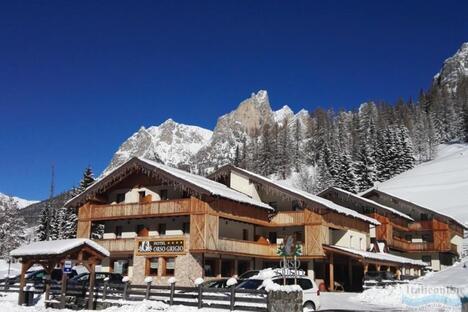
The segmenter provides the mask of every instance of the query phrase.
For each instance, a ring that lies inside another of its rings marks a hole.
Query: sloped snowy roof
[[[191,186],[198,191],[211,195],[226,198],[234,201],[251,205],[270,210],[275,210],[270,205],[254,199],[242,193],[228,187],[222,184],[198,175],[194,174],[175,168],[167,166],[157,162],[140,157],[134,157],[116,168],[94,183],[83,192],[77,196],[69,200],[64,206],[68,206],[81,199],[85,198],[87,192],[94,190],[99,189],[100,185],[107,180],[111,179],[113,174],[121,168],[132,162],[140,162],[141,165],[145,165],[150,169],[159,171],[173,178],[183,182],[189,186]]]
[[[20,247],[11,251],[9,256],[16,257],[32,256],[47,255],[59,255],[76,248],[81,246],[86,245],[94,249],[106,257],[110,255],[109,251],[97,243],[91,240],[82,238],[77,238],[75,239],[56,240],[48,241],[40,241],[31,243]]]
[[[352,193],[342,189],[335,187],[331,187],[323,191],[318,194],[320,197],[320,195],[325,193],[330,190],[334,190],[338,192],[340,192],[346,195],[367,203],[371,205],[376,206],[399,216],[408,220],[413,221],[414,221],[414,219],[407,215],[393,208],[383,205],[379,203]]]
[[[333,249],[337,249],[349,253],[368,259],[384,261],[399,263],[405,264],[409,264],[419,266],[427,266],[428,264],[422,261],[399,256],[387,253],[381,252],[372,252],[348,248],[335,245],[328,245],[324,246]]]
[[[138,158],[138,159],[151,165],[167,173],[176,177],[184,180],[191,184],[195,185],[205,190],[211,194],[211,195],[218,196],[240,202],[260,207],[271,210],[275,210],[271,206],[265,203],[255,200],[243,193],[237,191],[226,186],[225,185],[209,179],[202,176],[193,174],[185,171],[167,166],[147,159],[142,158]]]
[[[232,165],[225,166],[233,169],[246,175],[256,179],[257,181],[261,181],[269,184],[282,191],[287,193],[291,193],[302,198],[307,201],[311,201],[319,204],[325,207],[338,213],[350,216],[364,221],[374,225],[380,225],[380,222],[372,218],[359,213],[353,210],[336,204],[331,201],[309,193],[293,187],[283,185],[277,182],[265,177],[249,171],[236,167]]]

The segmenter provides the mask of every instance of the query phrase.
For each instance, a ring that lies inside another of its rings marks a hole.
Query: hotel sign
[[[185,239],[177,238],[179,239],[173,239],[155,238],[153,239],[150,238],[146,239],[141,239],[136,241],[136,255],[141,256],[167,255],[176,255],[185,253]]]

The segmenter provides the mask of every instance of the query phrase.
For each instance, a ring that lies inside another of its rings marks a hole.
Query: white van
[[[296,278],[297,284],[302,288],[303,292],[303,311],[317,311],[320,307],[320,292],[315,282],[310,278],[306,276],[297,276]],[[271,276],[268,274],[261,274],[264,272],[260,271],[258,275],[253,276],[240,282],[237,287],[243,289],[254,289],[256,290],[264,288],[265,283],[263,282],[267,279],[271,279],[275,284],[284,285],[284,280],[286,280],[286,285],[295,285],[295,280],[293,276],[289,275],[284,279],[279,273],[278,271],[273,271],[275,275]]]

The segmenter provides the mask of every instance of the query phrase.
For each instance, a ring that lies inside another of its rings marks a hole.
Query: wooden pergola
[[[63,270],[65,261],[72,261],[73,265],[82,265],[86,267],[90,273],[89,282],[89,288],[88,309],[93,309],[94,298],[95,272],[96,265],[101,263],[102,260],[110,255],[109,251],[98,244],[88,239],[77,238],[79,239],[74,239],[34,242],[11,251],[10,256],[20,259],[22,264],[20,276],[20,282],[18,304],[22,306],[25,302],[24,289],[26,283],[25,274],[34,264],[38,264],[42,266],[47,273],[48,280],[54,268],[59,268]],[[65,297],[67,274],[62,274],[61,292],[63,305]],[[45,301],[46,305],[49,301],[50,283],[46,283]]]

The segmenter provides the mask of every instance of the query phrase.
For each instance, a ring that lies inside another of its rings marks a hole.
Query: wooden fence
[[[49,292],[45,299],[46,306],[58,308],[69,308],[74,309],[87,307],[89,298],[92,298],[94,308],[104,308],[113,305],[122,305],[122,300],[135,302],[136,301],[151,300],[160,301],[170,305],[181,305],[198,307],[200,309],[205,307],[241,311],[253,311],[266,312],[268,299],[266,290],[252,290],[238,289],[233,286],[229,288],[206,288],[201,286],[195,287],[180,287],[173,284],[166,286],[157,286],[150,283],[143,285],[133,285],[128,282],[123,284],[115,285],[104,283],[95,287],[92,296],[88,293],[87,287],[78,285],[67,285],[63,287],[59,284],[49,284]],[[19,292],[19,284],[14,284],[6,278],[0,281],[0,292]],[[35,284],[30,291],[35,294],[43,294],[48,286],[41,284]]]

